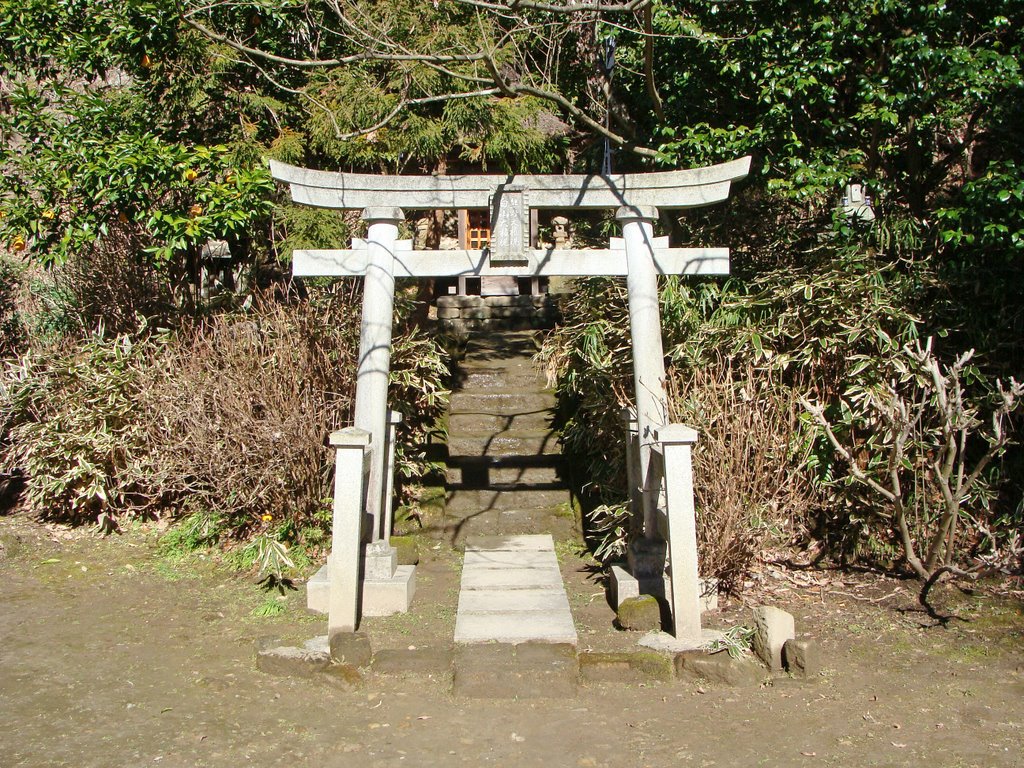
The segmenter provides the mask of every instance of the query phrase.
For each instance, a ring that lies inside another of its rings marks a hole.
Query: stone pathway
[[[565,539],[574,536],[568,494],[560,480],[557,436],[551,427],[554,396],[543,389],[544,383],[532,359],[535,349],[532,332],[506,332],[474,337],[469,344],[458,388],[452,395],[449,428],[448,492],[444,530],[453,544],[466,546],[455,634],[456,643],[577,643],[577,638],[554,549],[554,538]]]
[[[456,643],[473,643],[494,642],[515,644],[524,642],[577,643],[577,637],[551,536],[546,534],[502,537],[473,537],[466,545],[455,633]]]
[[[453,544],[462,544],[470,535],[505,535],[551,533],[559,540],[573,536],[573,518],[567,504],[569,498],[558,472],[560,458],[556,433],[551,429],[552,412],[555,402],[553,394],[544,390],[544,382],[532,358],[536,350],[531,332],[506,332],[472,337],[461,368],[461,379],[451,399],[449,428],[448,489],[444,529]]]

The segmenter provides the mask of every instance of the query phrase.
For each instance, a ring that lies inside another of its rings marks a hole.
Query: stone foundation
[[[499,330],[526,330],[548,328],[552,327],[558,316],[556,301],[550,293],[533,296],[524,295],[506,296],[441,296],[436,301],[436,316],[441,330],[458,335],[467,334],[474,331]]]

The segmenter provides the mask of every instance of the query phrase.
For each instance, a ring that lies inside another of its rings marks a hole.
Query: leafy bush
[[[3,382],[3,462],[5,469],[23,471],[28,481],[27,501],[34,513],[77,524],[105,513],[114,519],[142,514],[183,516],[183,527],[169,545],[184,550],[223,540],[259,541],[250,561],[276,567],[290,562],[285,550],[270,543],[322,545],[330,522],[330,493],[334,454],[325,446],[328,432],[350,423],[354,393],[359,320],[357,285],[343,282],[331,290],[316,290],[309,301],[286,303],[262,295],[248,309],[212,316],[182,329],[133,341],[123,336],[107,341],[95,334],[80,342],[33,351],[8,367]],[[402,479],[417,480],[430,469],[419,448],[444,412],[448,370],[438,345],[412,330],[395,337],[391,400],[404,416],[398,439],[399,494]]]
[[[17,312],[16,298],[22,270],[19,265],[5,257],[0,257],[0,358],[5,358],[15,352],[22,339],[23,333],[20,319]]]
[[[107,341],[93,334],[80,343],[28,354],[9,364],[3,380],[4,449],[3,464],[7,473],[22,472],[27,479],[27,502],[44,518],[80,523],[105,513],[132,514],[148,507],[150,499],[141,481],[147,457],[147,438],[138,404],[148,349],[123,336]]]

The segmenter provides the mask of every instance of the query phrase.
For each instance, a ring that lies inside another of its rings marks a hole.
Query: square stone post
[[[350,427],[332,433],[329,441],[336,451],[331,553],[328,558],[328,635],[344,632],[354,632],[358,625],[359,611],[360,577],[364,482],[371,435],[366,430]]]
[[[639,443],[636,413],[634,408],[628,407],[622,409],[621,414],[626,429],[626,450],[627,480],[630,510],[630,537],[643,535],[644,514],[643,499],[643,492],[639,461]]]
[[[392,533],[393,523],[393,507],[396,439],[397,427],[403,420],[403,416],[400,412],[389,410],[388,415],[387,448],[386,446],[387,461],[385,470],[383,502],[384,506],[384,519],[382,531],[382,540],[387,544]]]
[[[664,461],[664,473],[666,488],[666,511],[668,534],[668,552],[671,604],[675,638],[700,640],[702,636],[700,593],[692,467],[692,447],[697,441],[697,431],[681,424],[672,424],[658,430],[657,437],[661,444]]]
[[[368,539],[372,542],[386,538],[387,532],[383,531],[383,517],[385,484],[384,477],[387,454],[384,448],[387,441],[387,399],[389,379],[395,282],[394,277],[394,262],[399,223],[405,219],[401,208],[365,208],[362,219],[368,222],[367,247],[367,267],[364,284],[354,420],[355,426],[369,432],[376,454],[371,464],[366,495],[366,513],[373,520]]]

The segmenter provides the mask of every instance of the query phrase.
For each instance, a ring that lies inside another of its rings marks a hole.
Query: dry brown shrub
[[[214,512],[228,532],[241,537],[257,528],[291,526],[294,536],[326,505],[328,455],[324,446],[327,433],[349,421],[358,343],[359,302],[340,285],[338,291],[315,302],[287,303],[257,297],[250,312],[220,315],[186,330],[160,354],[139,410],[147,417],[151,444],[151,482],[155,493],[169,503],[180,503],[184,509]]]
[[[91,247],[84,249],[51,273],[54,295],[64,306],[54,308],[63,313],[67,322],[73,323],[74,330],[88,332],[101,328],[111,336],[137,333],[143,318],[147,318],[151,325],[164,325],[177,315],[171,271],[158,269],[141,250],[138,240],[126,227],[112,226],[109,236]]]
[[[727,361],[719,365],[669,374],[672,421],[696,427],[700,436],[694,452],[694,465],[699,557],[703,576],[720,578],[726,587],[733,586],[765,546],[789,539],[817,502],[808,474],[803,470],[810,444],[800,436],[800,408],[795,391],[770,378],[772,374],[748,366],[738,374]]]

